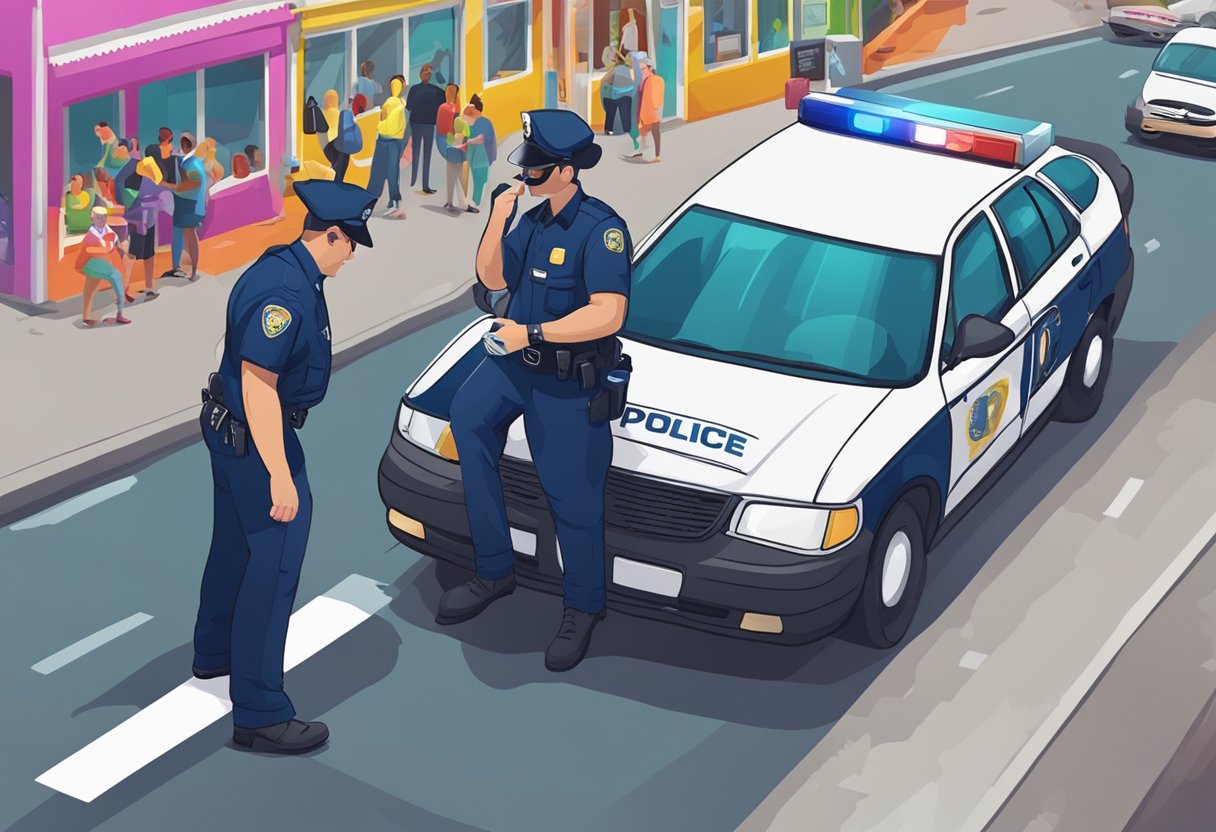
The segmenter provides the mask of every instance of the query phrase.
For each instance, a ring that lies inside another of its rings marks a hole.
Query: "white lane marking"
[[[35,515],[13,524],[9,529],[19,531],[60,523],[98,504],[128,491],[137,483],[137,478],[132,476],[99,487],[79,495]]]
[[[981,832],[986,829],[1069,719],[1081,704],[1122,649],[1166,596],[1181,579],[1192,564],[1216,539],[1216,515],[1212,515],[1145,593],[1132,605],[1090,662],[1060,699],[1056,706],[983,796],[962,827],[965,832]]]
[[[1145,249],[1147,253],[1151,253],[1159,249],[1161,245],[1158,240],[1154,238],[1145,243]]]
[[[1129,478],[1113,501],[1103,514],[1108,517],[1117,519],[1123,514],[1144,484],[1143,480],[1135,478]]]
[[[973,651],[967,651],[960,660],[959,667],[969,670],[976,670],[982,665],[988,656],[986,654]]]
[[[92,801],[123,780],[229,713],[233,707],[227,696],[229,679],[222,677],[209,680],[190,679],[37,778],[38,783],[87,803]],[[285,651],[284,671],[291,670],[371,617],[392,600],[380,584],[363,576],[351,575],[324,595],[314,599],[291,616]]]
[[[975,98],[980,99],[992,96],[1014,89],[1014,86],[1010,85],[984,93]]]
[[[33,665],[31,669],[43,675],[48,675],[96,649],[121,636],[152,619],[151,615],[139,612],[88,636],[76,642]]]
[[[1138,70],[1134,69],[1130,69],[1117,76],[1121,79],[1125,79],[1133,76],[1138,74]]]

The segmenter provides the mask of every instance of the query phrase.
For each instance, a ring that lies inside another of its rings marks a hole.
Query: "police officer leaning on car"
[[[608,205],[584,193],[577,174],[599,162],[601,151],[588,124],[571,111],[541,110],[522,114],[525,141],[508,159],[522,169],[521,182],[496,197],[477,255],[477,275],[486,289],[511,293],[506,315],[495,332],[507,354],[485,358],[452,400],[451,424],[459,458],[476,561],[476,578],[443,594],[436,621],[446,625],[470,619],[515,588],[514,557],[498,466],[510,425],[522,414],[531,455],[553,516],[563,564],[564,614],[558,633],[546,652],[546,667],[557,672],[573,668],[585,655],[595,623],[603,617],[606,603],[604,544],[605,485],[612,454],[609,398],[604,376],[621,361],[617,333],[624,323],[631,278],[631,244],[625,223]],[[547,201],[523,215],[514,230],[506,231],[524,186]]]
[[[296,183],[296,193],[308,210],[301,237],[289,245],[271,248],[240,277],[229,296],[222,362],[203,393],[202,430],[210,454],[214,488],[214,533],[203,578],[194,641],[194,676],[207,679],[228,675],[236,746],[256,751],[293,754],[316,748],[328,739],[324,723],[300,721],[282,686],[285,638],[308,539],[312,505],[302,446],[296,434],[311,407],[318,405],[326,393],[331,367],[331,337],[323,284],[353,258],[357,244],[372,247],[366,223],[376,200],[367,190],[344,183],[318,180]]]

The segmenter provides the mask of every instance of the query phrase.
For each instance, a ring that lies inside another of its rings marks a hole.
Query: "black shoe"
[[[513,593],[516,587],[516,577],[512,574],[500,579],[490,580],[477,577],[444,593],[440,600],[436,622],[442,625],[456,624],[471,619],[479,614],[495,600]]]
[[[431,189],[423,188],[423,193],[427,195],[433,195],[437,193],[437,191],[433,189]]]
[[[283,754],[301,754],[314,749],[325,743],[329,737],[329,730],[323,722],[309,722],[293,719],[287,722],[256,729],[245,729],[234,726],[233,741],[238,747],[257,752]]]
[[[226,666],[219,668],[207,670],[202,669],[193,665],[192,670],[194,677],[202,680],[206,680],[230,675],[230,666]]]
[[[603,611],[595,614],[588,613],[572,608],[565,608],[561,625],[556,636],[545,653],[545,665],[548,670],[558,672],[570,670],[583,660],[589,646],[593,627],[606,616]]]

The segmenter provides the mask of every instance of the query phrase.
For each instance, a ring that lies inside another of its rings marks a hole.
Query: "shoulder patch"
[[[290,326],[292,319],[291,313],[285,308],[278,305],[271,304],[264,307],[261,314],[262,326],[263,331],[267,338],[274,338],[281,334]]]
[[[624,251],[624,236],[622,230],[618,228],[610,228],[604,232],[603,238],[605,247],[610,251],[616,253],[620,253]]]

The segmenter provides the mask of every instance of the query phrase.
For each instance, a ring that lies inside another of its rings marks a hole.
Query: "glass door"
[[[431,82],[441,87],[449,83],[460,83],[456,33],[457,27],[457,10],[454,6],[411,16],[408,20],[408,49],[409,65],[407,79],[408,84],[418,83],[421,67],[425,64],[431,64],[433,72]]]

